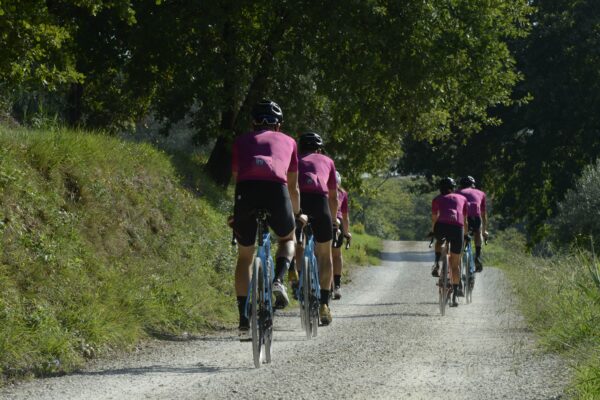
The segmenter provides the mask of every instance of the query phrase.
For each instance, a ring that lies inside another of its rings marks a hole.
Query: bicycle
[[[472,301],[472,292],[474,287],[475,275],[475,267],[473,255],[471,242],[471,238],[467,235],[465,242],[464,250],[461,259],[461,276],[463,284],[464,291],[464,295],[466,304],[470,304]]]
[[[257,230],[257,242],[258,246],[252,267],[252,275],[249,287],[245,310],[245,316],[249,317],[252,340],[253,360],[256,368],[260,368],[262,363],[270,363],[273,326],[272,282],[274,274],[274,265],[270,248],[271,242],[267,222],[267,210],[256,210]]]
[[[439,306],[441,315],[444,316],[446,307],[448,303],[452,290],[452,286],[449,284],[450,280],[449,273],[449,269],[448,242],[446,238],[442,238],[441,255],[442,267],[440,272],[440,276],[437,284],[438,288]],[[429,247],[432,248],[435,239],[432,235]]]
[[[307,339],[317,336],[317,331],[319,318],[320,290],[319,271],[316,257],[314,253],[314,239],[310,223],[306,223],[303,227],[297,229],[296,235],[298,243],[304,243],[304,254],[300,261],[300,265],[299,284],[297,290],[297,295],[300,305],[301,325],[305,332]]]

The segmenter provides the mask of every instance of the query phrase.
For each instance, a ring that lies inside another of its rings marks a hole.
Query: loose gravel
[[[272,364],[254,369],[250,343],[240,343],[234,330],[182,342],[154,342],[143,349],[120,359],[98,361],[79,372],[62,377],[33,380],[0,390],[0,399],[62,399],[304,399],[327,398],[339,399],[561,399],[568,375],[564,362],[558,357],[542,353],[536,347],[534,338],[516,309],[507,281],[500,270],[488,267],[477,276],[472,304],[448,309],[445,317],[440,317],[434,278],[430,277],[432,253],[424,242],[385,242],[382,266],[362,268],[353,274],[352,284],[343,287],[343,298],[331,304],[334,320],[331,326],[319,328],[317,339],[306,340],[300,325],[299,310],[293,309],[276,314]]]

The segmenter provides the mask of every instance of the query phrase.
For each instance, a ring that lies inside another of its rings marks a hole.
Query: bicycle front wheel
[[[448,257],[445,253],[443,256],[441,273],[439,281],[439,300],[440,312],[443,317],[445,314],[445,309],[447,305],[448,301],[448,282],[449,284],[448,275]]]
[[[264,281],[262,260],[258,257],[256,257],[253,264],[251,284],[251,295],[252,299],[251,304],[251,320],[252,342],[254,366],[260,369],[263,356],[263,347],[264,335],[261,315],[262,313],[262,303],[261,299],[264,298]]]

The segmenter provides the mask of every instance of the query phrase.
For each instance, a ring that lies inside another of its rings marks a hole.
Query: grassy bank
[[[540,344],[547,350],[563,354],[569,360],[573,373],[573,380],[569,390],[570,397],[578,399],[600,399],[600,267],[589,253],[581,252],[550,258],[532,257],[525,252],[525,240],[515,231],[508,231],[500,234],[486,250],[487,264],[498,266],[506,271],[520,300],[522,311],[540,340]]]
[[[58,132],[11,130],[0,128],[0,380],[32,374],[43,375],[65,372],[82,365],[86,358],[99,356],[113,350],[127,350],[146,337],[200,332],[222,327],[233,327],[237,317],[232,281],[235,251],[230,246],[230,231],[224,227],[225,217],[230,211],[231,195],[211,185],[199,172],[200,162],[182,157],[170,157],[148,145],[131,143],[98,134],[62,131]],[[377,255],[378,240],[359,234],[355,238],[347,260],[357,264],[366,264]]]
[[[224,216],[205,200],[195,198],[182,188],[168,157],[147,145],[127,143],[106,136],[72,132],[9,131],[0,127],[0,231],[1,235],[0,286],[0,374],[7,377],[28,373],[45,374],[67,371],[81,364],[85,357],[92,357],[108,349],[127,348],[149,334],[157,333],[176,334],[186,331],[200,331],[229,323],[234,320],[231,274],[233,264],[228,232],[223,227]]]

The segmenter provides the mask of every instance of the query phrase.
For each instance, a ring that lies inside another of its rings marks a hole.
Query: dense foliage
[[[400,168],[432,174],[471,174],[476,176],[494,199],[495,211],[503,217],[506,225],[522,221],[527,226],[531,241],[539,241],[549,233],[548,220],[556,215],[557,204],[574,184],[584,167],[593,162],[600,154],[600,68],[600,3],[594,0],[560,0],[551,2],[535,1],[536,12],[532,17],[532,30],[529,36],[512,43],[518,66],[526,78],[516,87],[513,97],[521,100],[508,107],[498,107],[491,112],[505,122],[500,126],[486,128],[481,134],[471,137],[467,132],[456,127],[454,136],[450,140],[426,142],[413,139],[405,142],[406,157]]]
[[[573,188],[567,191],[564,199],[559,203],[557,216],[553,222],[555,235],[561,243],[566,244],[571,243],[575,237],[578,244],[588,247],[591,238],[595,241],[596,246],[600,245],[600,212],[600,161],[594,164],[587,166]]]
[[[351,195],[351,221],[361,224],[367,233],[389,240],[424,240],[431,228],[431,201],[438,193],[430,191],[430,187],[424,179],[407,177],[389,177],[385,178],[370,178],[363,185],[365,192],[359,195]]]
[[[55,112],[72,125],[119,130],[130,128],[143,117],[152,113],[167,133],[171,124],[184,119],[197,131],[196,142],[203,145],[219,138],[209,163],[213,176],[222,183],[228,182],[228,149],[232,137],[247,129],[249,105],[264,95],[278,100],[284,108],[287,130],[294,133],[310,128],[325,132],[330,152],[336,156],[351,184],[358,184],[361,172],[383,169],[400,153],[400,139],[410,132],[422,137],[440,137],[448,134],[450,125],[472,130],[494,121],[486,114],[489,106],[509,103],[511,90],[519,77],[506,41],[522,36],[527,30],[528,1],[491,2],[484,0],[436,0],[396,2],[382,0],[331,2],[309,2],[305,0],[218,1],[184,2],[171,0],[141,1],[56,0],[51,2],[14,0],[0,3],[0,96],[22,121],[25,112]]]

